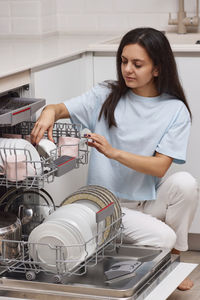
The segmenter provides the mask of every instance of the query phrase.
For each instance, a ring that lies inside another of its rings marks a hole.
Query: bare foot
[[[187,277],[187,278],[184,279],[178,287],[178,289],[183,291],[190,290],[194,285],[194,284],[191,280],[191,279]],[[176,254],[180,255],[180,251],[176,249],[173,248],[171,252],[172,254]]]
[[[190,290],[193,286],[194,285],[190,278],[185,278],[178,287],[179,290],[183,291]]]

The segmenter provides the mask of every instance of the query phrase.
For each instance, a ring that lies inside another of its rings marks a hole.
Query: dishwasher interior
[[[56,209],[53,199],[43,188],[45,182],[52,183],[55,176],[59,177],[83,164],[88,164],[88,148],[86,140],[81,135],[81,128],[80,124],[56,123],[53,129],[53,137],[56,144],[60,136],[71,136],[80,138],[78,157],[59,156],[57,150],[52,150],[48,157],[43,156],[40,161],[31,161],[27,159],[27,163],[40,164],[40,172],[30,176],[28,173],[24,180],[10,181],[5,174],[0,174],[0,211],[11,212],[18,216],[25,206],[30,212],[30,205],[33,212],[31,222],[22,223],[22,240],[9,240],[4,239],[0,241],[0,296],[14,297],[30,299],[105,299],[142,299],[166,276],[175,268],[179,261],[179,256],[172,256],[169,249],[164,249],[123,244],[123,215],[119,215],[114,220],[109,216],[113,216],[116,204],[113,202],[106,206],[100,220],[97,220],[97,224],[111,218],[111,222],[105,228],[103,232],[98,232],[94,238],[97,242],[96,250],[92,256],[86,256],[85,260],[80,262],[76,268],[70,271],[65,267],[65,258],[57,259],[57,272],[53,274],[41,267],[39,262],[32,259],[29,254],[30,245],[27,240],[30,232],[37,226],[42,223],[44,219]],[[19,95],[9,93],[1,98],[0,113],[0,136],[19,135],[24,139],[29,136],[34,124],[30,119],[37,109],[44,105],[44,99],[19,98]],[[18,256],[10,258],[6,256],[11,244],[15,244],[18,250]],[[99,235],[105,234],[111,228],[115,228],[104,244],[98,244]],[[0,148],[0,152],[6,161],[8,153],[15,153],[9,146]],[[61,252],[61,248],[56,246],[56,255]],[[28,150],[18,149],[27,155]]]

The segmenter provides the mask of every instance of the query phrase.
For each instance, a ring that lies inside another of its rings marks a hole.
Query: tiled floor
[[[200,265],[190,274],[189,278],[190,277],[194,283],[194,287],[191,290],[187,291],[181,291],[177,289],[167,300],[200,300]],[[200,264],[200,251],[188,251],[186,252],[181,254],[181,261],[185,262],[194,263]]]

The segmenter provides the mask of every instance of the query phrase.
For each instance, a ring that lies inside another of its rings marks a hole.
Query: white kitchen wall
[[[50,34],[54,33],[57,29],[56,16],[56,0],[0,0],[0,35],[3,36],[38,36],[44,34]]]
[[[170,11],[174,17],[178,9],[178,0],[103,0],[73,0],[73,4],[71,0],[57,0],[57,14],[58,28],[59,32],[88,33],[98,33],[100,34],[105,32],[118,34],[132,28],[139,26],[150,26],[164,30],[172,30],[176,27],[168,26],[168,15]],[[185,8],[189,15],[194,15],[196,0],[185,0]]]
[[[100,34],[107,32],[108,34],[113,33],[117,34],[138,26],[151,26],[163,30],[174,30],[177,26],[168,26],[168,13],[171,12],[174,18],[178,8],[178,0],[89,0],[4,0],[0,0],[0,36],[15,35],[36,36],[58,32],[62,34],[68,33],[71,34],[89,33]],[[195,11],[196,0],[185,0],[185,6],[188,16],[193,16]]]

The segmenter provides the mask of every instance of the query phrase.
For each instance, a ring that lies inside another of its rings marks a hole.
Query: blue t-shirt
[[[165,94],[155,97],[144,97],[136,95],[130,90],[120,99],[114,113],[117,127],[112,126],[109,130],[108,125],[103,116],[98,122],[98,118],[102,105],[111,91],[109,87],[104,84],[99,84],[86,93],[81,96],[73,98],[64,102],[70,114],[71,121],[74,123],[81,123],[83,128],[87,128],[96,133],[104,136],[113,147],[119,149],[132,153],[145,156],[154,156],[156,151],[165,155],[172,157],[176,163],[184,163],[186,158],[186,152],[191,122],[188,110],[183,102],[169,95]],[[161,180],[157,177],[141,173],[125,166],[117,161],[108,158],[92,147],[88,173],[88,184],[96,184],[106,187],[118,197],[130,200],[151,200],[156,199],[156,186]]]

